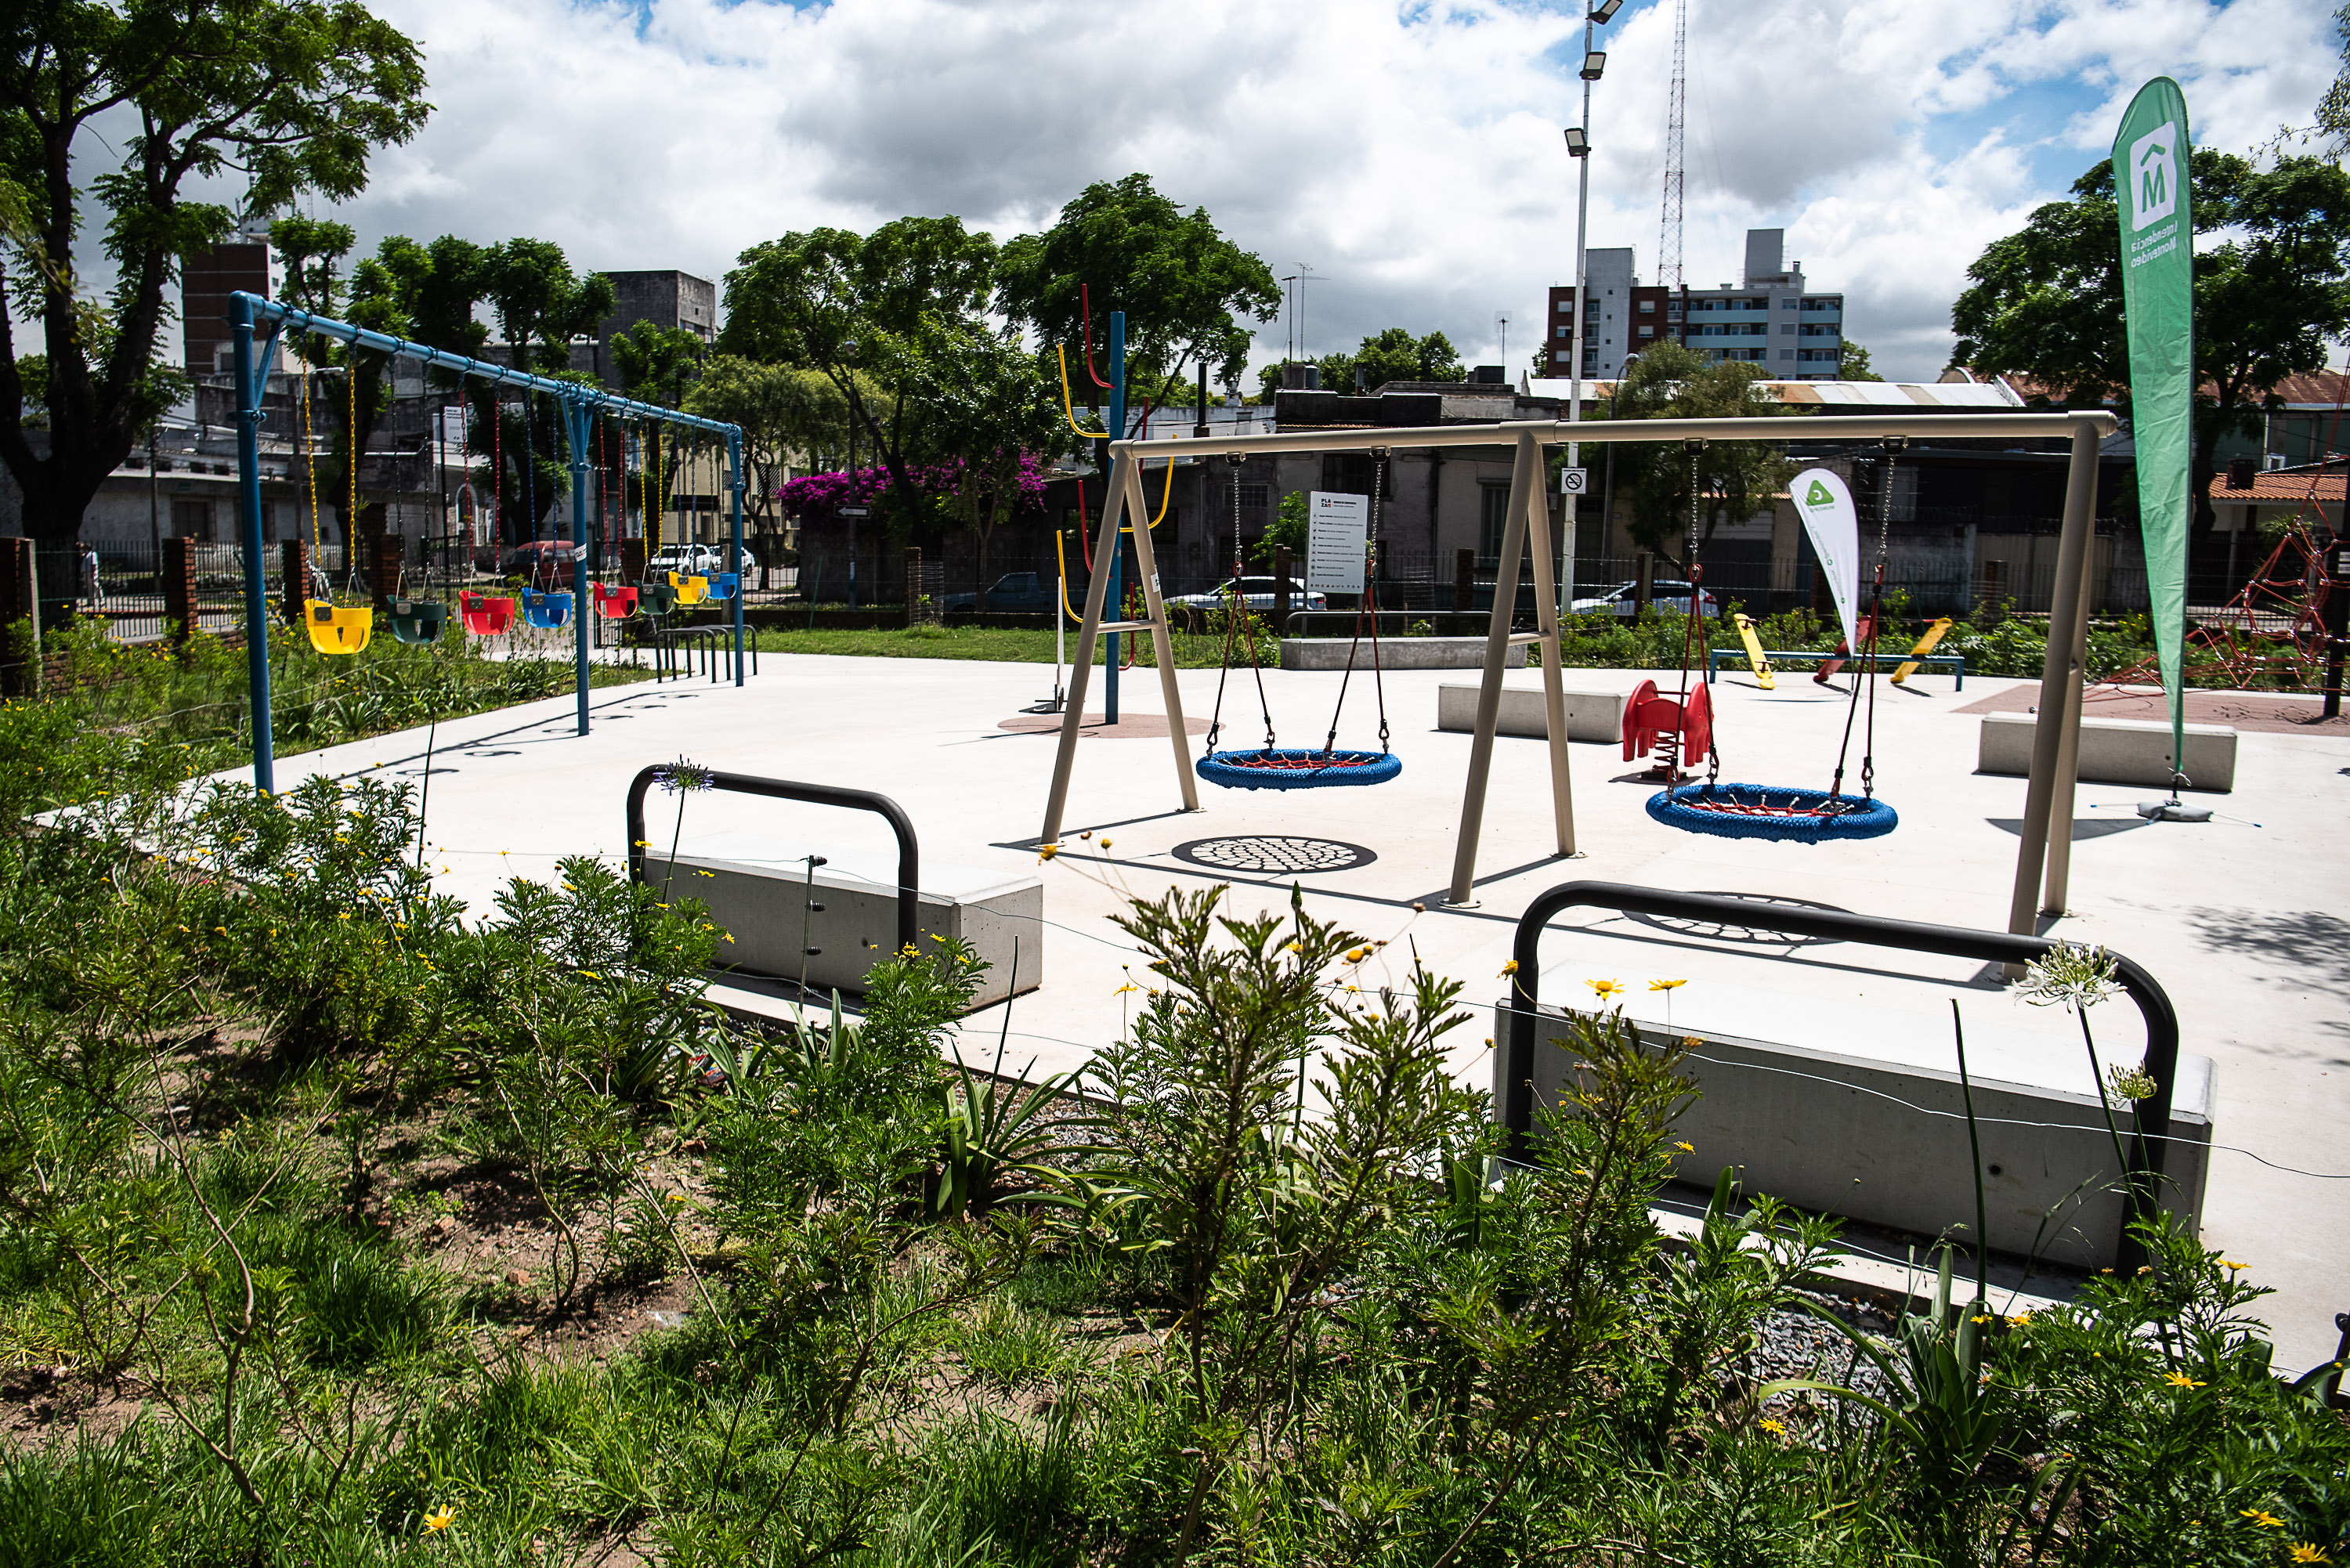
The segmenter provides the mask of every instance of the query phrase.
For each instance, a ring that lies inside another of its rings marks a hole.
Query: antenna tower
[[[1665,287],[1679,287],[1683,280],[1682,246],[1687,67],[1688,0],[1677,0],[1672,75],[1669,88],[1663,182],[1661,223],[1658,280]]]

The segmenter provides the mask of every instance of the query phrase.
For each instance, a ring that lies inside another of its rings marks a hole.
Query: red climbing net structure
[[[2345,472],[2345,461],[2334,452],[2350,379],[2345,371],[2318,462],[2310,473],[2299,507],[2266,559],[2224,607],[2192,612],[2181,663],[2189,686],[2317,691],[2325,685],[2329,655],[2339,659],[2331,628],[2341,617],[2342,597],[2350,595],[2350,580],[2331,544],[2344,534],[2341,502],[2329,513],[2324,492]],[[2159,685],[2161,677],[2151,655],[2101,682],[2106,687]]]

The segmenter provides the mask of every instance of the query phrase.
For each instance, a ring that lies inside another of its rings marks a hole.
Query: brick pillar
[[[390,613],[391,597],[400,583],[406,556],[406,541],[403,535],[394,533],[378,532],[368,535],[369,546],[369,572],[375,607],[379,611]]]
[[[919,618],[919,600],[920,597],[921,554],[918,547],[907,547],[903,554],[905,580],[904,585],[904,601],[907,623],[910,627],[917,624]]]
[[[352,526],[346,531],[347,571],[355,564],[365,575],[378,608],[384,607],[384,594],[380,571],[381,546],[387,525],[387,511],[380,503],[363,504],[359,508]]]
[[[1475,558],[1474,549],[1463,547],[1457,550],[1455,563],[1453,610],[1465,612],[1473,609]]]
[[[283,613],[287,625],[301,625],[304,614],[304,601],[307,597],[310,569],[309,547],[305,540],[296,538],[283,541],[281,546],[283,567],[282,593],[284,604]]]
[[[36,607],[33,583],[33,540],[21,537],[0,537],[0,693],[13,697],[29,695],[34,689],[30,659],[30,622]]]
[[[628,538],[620,541],[621,580],[627,583],[641,583],[646,579],[648,573],[648,549],[646,541],[641,538]]]
[[[175,642],[184,642],[198,628],[195,540],[176,536],[163,539],[163,582],[164,617],[168,633]]]

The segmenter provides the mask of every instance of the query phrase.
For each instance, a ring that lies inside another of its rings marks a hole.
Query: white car
[[[1270,576],[1252,576],[1231,579],[1209,591],[1176,597],[1167,601],[1171,604],[1204,609],[1227,608],[1236,586],[1245,607],[1251,609],[1270,610],[1275,607],[1276,579]],[[1321,610],[1328,608],[1326,594],[1308,593],[1302,583],[1294,578],[1289,580],[1289,608],[1302,610]]]
[[[725,571],[726,545],[689,543],[665,545],[650,565],[649,575],[657,579],[673,572],[687,576],[706,576]],[[752,568],[752,563],[746,550],[735,570],[747,574]]]
[[[1634,618],[1638,612],[1637,583],[1627,582],[1596,597],[1577,598],[1571,602],[1572,614],[1607,614],[1627,619]],[[1687,616],[1693,585],[1682,580],[1652,579],[1648,605],[1659,614]],[[1707,618],[1719,618],[1719,605],[1710,591],[1701,591],[1700,615]]]

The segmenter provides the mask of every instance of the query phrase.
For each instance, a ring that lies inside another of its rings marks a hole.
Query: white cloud
[[[1085,183],[1140,170],[1285,273],[1305,261],[1334,280],[1311,291],[1310,347],[1328,349],[1389,324],[1443,328],[1471,359],[1493,357],[1493,312],[1513,315],[1512,360],[1530,355],[1545,290],[1572,269],[1575,173],[1559,137],[1578,102],[1579,9],[1482,0],[1380,8],[1357,0],[1194,0],[1180,6],[1107,6],[1090,0],[850,0],[803,10],[751,0],[648,0],[644,6],[545,0],[376,0],[378,11],[426,45],[436,115],[414,144],[380,154],[372,189],[344,211],[369,245],[383,234],[535,234],[561,243],[578,265],[723,271],[748,244],[825,223],[860,228],[904,213],[953,213],[1001,234],[1040,225]],[[1692,285],[1735,278],[1745,226],[1782,226],[1815,284],[1848,293],[1850,328],[1887,372],[1931,377],[1948,355],[1948,306],[1971,257],[2093,160],[2137,83],[2165,70],[2183,81],[2203,140],[2242,149],[2308,113],[2334,69],[2329,0],[1691,0],[1686,254]],[[1644,275],[1655,269],[1671,3],[1651,0],[1608,28],[1609,68],[1595,97],[1591,244],[1634,246]],[[1261,334],[1260,351],[1279,357],[1283,328]]]

